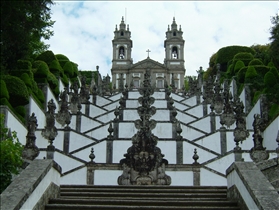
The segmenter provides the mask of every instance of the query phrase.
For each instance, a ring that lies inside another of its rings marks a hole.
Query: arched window
[[[122,36],[124,36],[124,32],[122,30],[120,34]]]
[[[178,59],[178,51],[177,47],[173,47],[172,50],[172,59]]]
[[[173,36],[176,36],[176,32],[173,32]]]
[[[122,45],[119,49],[119,59],[125,59],[125,51],[123,46]]]

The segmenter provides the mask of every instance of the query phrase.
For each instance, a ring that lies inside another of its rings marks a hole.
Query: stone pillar
[[[206,116],[208,113],[207,103],[204,101],[203,102],[203,116]]]
[[[81,113],[79,112],[77,112],[76,117],[76,130],[77,132],[81,132]]]
[[[54,159],[54,154],[55,148],[52,144],[48,146],[47,149],[47,159]]]
[[[242,151],[241,148],[239,149],[234,149],[234,152],[235,162],[243,161],[242,155]]]
[[[182,140],[178,140],[177,138],[176,143],[176,164],[183,164],[183,142]]]
[[[211,131],[212,133],[216,131],[216,120],[215,113],[212,111],[210,114],[210,123]]]
[[[113,137],[114,139],[118,139],[119,137],[119,122],[115,120],[114,119],[113,126],[114,132],[113,133]]]
[[[248,114],[251,109],[251,91],[249,86],[251,85],[249,84],[244,84],[245,94],[245,113]]]
[[[200,167],[198,164],[197,166],[193,166],[192,171],[193,169],[193,185],[196,186],[200,186]]]
[[[94,175],[95,169],[94,164],[96,163],[92,162],[94,163],[89,162],[88,164],[87,162],[87,177],[86,182],[87,180],[87,185],[94,185]]]
[[[113,161],[113,141],[112,139],[108,139],[107,141],[106,154],[106,163],[112,163]]]
[[[90,105],[91,104],[87,103],[85,105],[85,115],[88,116],[90,115]]]
[[[223,125],[220,129],[220,137],[221,155],[224,155],[227,151],[227,140],[226,129]]]
[[[64,136],[63,149],[63,153],[64,151],[67,155],[69,153],[70,137],[70,127],[66,126],[68,127],[65,127],[64,132]]]

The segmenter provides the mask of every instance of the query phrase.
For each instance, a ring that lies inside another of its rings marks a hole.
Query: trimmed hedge
[[[249,66],[247,69],[246,73],[245,74],[245,83],[249,83],[253,82],[253,79],[258,76],[257,73],[256,69],[252,66]]]
[[[272,88],[277,82],[277,81],[274,74],[273,73],[269,71],[269,72],[266,73],[264,77],[264,84],[268,87]]]
[[[10,109],[10,110],[14,111],[13,107],[12,106],[6,98],[0,98],[0,105],[5,105],[9,107]]]
[[[253,60],[254,57],[253,56],[251,53],[243,52],[239,52],[241,53],[237,53],[234,57],[233,60],[239,60],[243,61],[244,65],[247,66],[249,65],[247,64],[249,64],[251,60]]]
[[[4,76],[3,77],[4,82],[5,81],[10,98],[9,100],[10,104],[14,107],[21,105],[25,105],[29,103],[29,93],[27,87],[23,81],[19,78],[14,76],[6,75]]]
[[[226,46],[228,47],[224,47],[218,50],[216,59],[216,63],[220,63],[221,65],[221,69],[222,71],[226,71],[227,67],[227,63],[234,58],[234,57],[237,53],[244,52],[250,53],[253,55],[255,54],[255,50],[252,49],[252,48],[244,46]]]
[[[233,69],[234,74],[238,74],[237,73],[241,68],[245,67],[245,65],[243,61],[241,60],[237,60],[236,64],[235,62],[234,71]]]
[[[69,58],[62,54],[57,54],[55,55],[60,64],[61,68],[62,67],[67,63],[65,62],[71,61],[68,59]]]
[[[26,110],[24,106],[18,106],[13,109],[22,117],[25,118],[26,112]]]
[[[48,75],[50,71],[49,72],[49,68],[47,64],[47,63],[41,60],[38,60],[33,62],[33,67],[37,69],[34,75],[35,78],[47,78]]]
[[[18,60],[17,63],[17,68],[20,69],[26,69],[31,70],[32,69],[32,65],[30,61],[26,60]]]
[[[25,84],[25,85],[31,89],[32,89],[32,84],[31,79],[27,73],[23,73],[20,78]]]
[[[260,76],[264,77],[264,75],[271,69],[268,67],[263,65],[259,65],[257,66],[253,66],[256,70],[257,72]]]
[[[69,61],[70,62],[66,62],[64,66],[63,65],[64,74],[68,76],[69,78],[73,78],[74,76],[74,71],[72,63]]]
[[[264,65],[262,61],[259,59],[254,59],[250,61],[248,65],[251,66],[260,65]]]
[[[53,60],[57,60],[57,59],[52,51],[46,51],[37,56],[36,60],[40,60],[46,62],[48,65],[49,67],[50,65]]]
[[[50,72],[54,74],[57,79],[60,78],[60,74],[61,76],[64,72],[58,61],[59,60],[53,60],[49,66],[49,68]]]
[[[5,81],[1,79],[0,82],[0,97],[1,99],[4,98],[8,100],[9,100],[9,93],[7,89]]]
[[[242,84],[244,83],[245,79],[245,75],[248,68],[249,67],[244,67],[240,69],[237,74],[237,81]]]

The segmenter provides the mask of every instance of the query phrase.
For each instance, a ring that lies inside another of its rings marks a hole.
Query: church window
[[[172,50],[172,58],[174,59],[178,59],[178,52],[177,47],[173,47]]]
[[[124,32],[122,30],[120,33],[121,36],[124,36]]]
[[[164,87],[163,80],[162,79],[158,79],[157,82],[157,88],[163,88]]]
[[[125,51],[123,46],[122,45],[119,49],[119,59],[125,59]]]
[[[136,79],[133,80],[134,88],[139,88],[140,82],[139,84],[139,80],[134,80]]]
[[[173,36],[176,36],[176,32],[173,32]]]

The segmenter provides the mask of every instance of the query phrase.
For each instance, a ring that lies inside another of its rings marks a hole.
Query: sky
[[[133,42],[132,55],[133,63],[136,63],[147,58],[147,50],[150,49],[149,57],[154,60],[163,63],[165,55],[164,42],[168,25],[171,25],[174,17],[178,26],[181,26],[185,42],[184,49],[184,56],[186,72],[185,76],[193,76],[197,75],[197,71],[201,66],[205,71],[209,66],[209,58],[221,48],[232,45],[249,46],[260,44],[262,45],[270,43],[269,36],[270,38],[271,17],[278,13],[279,1],[54,1],[55,5],[51,6],[52,13],[51,18],[55,22],[53,27],[54,35],[49,39],[44,42],[50,45],[49,49],[55,54],[63,54],[78,65],[78,70],[96,70],[97,65],[102,76],[111,75],[112,57],[112,42],[116,25],[118,28],[122,18],[123,17],[131,32],[131,38]]]

